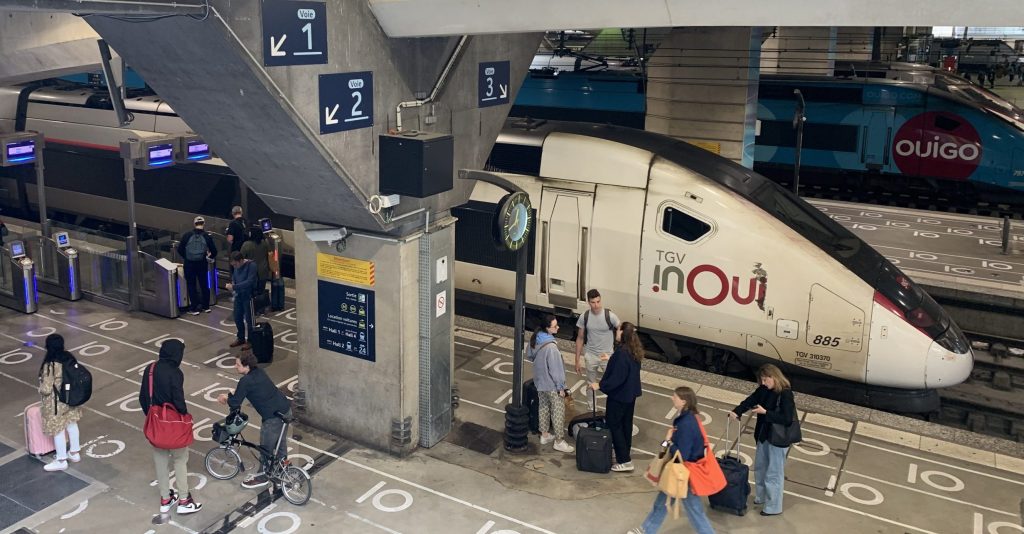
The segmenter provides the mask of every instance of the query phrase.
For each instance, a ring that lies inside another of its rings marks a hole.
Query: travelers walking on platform
[[[252,338],[253,328],[253,319],[251,311],[253,292],[257,283],[257,269],[255,263],[244,258],[241,252],[236,251],[231,253],[232,283],[226,284],[226,288],[234,293],[233,310],[237,332],[236,341],[231,344],[232,348],[241,346],[243,350],[248,350],[250,346],[247,341]]]
[[[144,414],[148,415],[151,408],[170,403],[178,413],[184,415],[188,414],[184,394],[183,384],[184,376],[180,368],[184,352],[184,343],[175,339],[169,339],[161,343],[158,360],[143,371],[139,397],[139,402]],[[187,462],[189,453],[187,447],[167,450],[153,447],[153,455],[160,497],[160,513],[168,513],[177,500],[177,514],[190,514],[202,510],[202,504],[196,502],[189,491]],[[169,479],[169,462],[173,462],[177,492],[171,489]]]
[[[210,312],[209,262],[216,258],[217,252],[214,241],[204,228],[206,222],[202,216],[196,216],[194,220],[194,230],[183,236],[177,247],[178,255],[184,260],[184,272],[190,305],[189,314],[197,315],[201,312]]]
[[[565,420],[565,399],[567,395],[564,363],[554,337],[559,327],[556,317],[549,314],[544,316],[543,323],[536,328],[530,340],[530,356],[534,363],[533,368],[534,382],[539,398],[539,429],[541,433],[540,444],[545,445],[554,441],[553,449],[567,454],[574,452],[574,448],[565,441],[564,436],[566,431]],[[550,433],[549,426],[553,429]]]
[[[228,394],[219,394],[217,401],[228,406],[233,411],[239,411],[244,400],[248,400],[260,415],[262,419],[260,437],[260,446],[267,451],[273,451],[278,442],[286,419],[291,419],[292,413],[289,401],[273,382],[264,370],[258,367],[256,356],[251,351],[236,356],[235,367],[236,371],[243,376],[239,381],[236,390]],[[287,450],[287,438],[280,440],[280,447],[276,452],[276,458],[261,452],[261,471],[248,477],[242,482],[242,486],[250,489],[263,487],[269,484],[269,480],[265,473],[273,461],[285,458]],[[283,420],[277,413],[284,414]]]
[[[618,329],[618,337],[621,343],[607,362],[607,369],[599,385],[601,391],[607,396],[606,405],[606,420],[611,432],[615,452],[616,462],[610,469],[617,472],[627,472],[635,470],[631,458],[631,450],[634,410],[637,397],[642,395],[640,371],[645,352],[635,326],[629,322],[623,322]]]
[[[80,436],[78,422],[82,416],[82,409],[78,406],[73,407],[61,401],[57,392],[64,387],[64,366],[77,364],[75,358],[65,350],[64,339],[58,334],[50,334],[45,341],[46,354],[40,368],[38,377],[39,385],[38,390],[41,396],[40,410],[43,422],[43,431],[46,435],[53,436],[55,451],[55,459],[43,467],[47,471],[59,471],[67,469],[69,459],[72,463],[81,461],[80,448]],[[67,445],[70,440],[70,451]]]
[[[253,261],[257,268],[257,283],[253,294],[264,293],[267,288],[267,284],[271,278],[270,256],[272,249],[269,239],[265,239],[264,234],[260,226],[254,225],[250,228],[248,240],[242,246],[240,250],[244,258]],[[262,310],[255,310],[258,312]]]
[[[754,433],[756,445],[756,454],[754,462],[755,478],[755,495],[754,504],[764,504],[761,516],[769,516],[781,514],[783,510],[784,470],[788,446],[782,447],[774,445],[769,441],[773,424],[789,425],[797,418],[794,398],[790,383],[776,365],[767,364],[758,369],[759,387],[728,414],[731,419],[738,419],[750,409],[758,415]]]
[[[673,427],[667,431],[663,447],[668,447],[668,454],[673,457],[677,451],[684,462],[694,462],[703,458],[706,452],[704,435],[697,418],[699,414],[696,393],[690,387],[676,387],[672,397],[673,405],[678,414],[673,421]],[[714,534],[714,530],[705,512],[701,496],[694,494],[692,482],[686,497],[681,500],[692,529],[699,534]],[[667,506],[667,495],[659,490],[652,507],[641,527],[630,530],[628,534],[656,534],[666,518],[669,510]]]
[[[580,316],[576,324],[577,328],[575,362],[575,369],[577,374],[584,374],[587,381],[591,388],[600,381],[600,375],[605,369],[607,360],[614,348],[615,334],[620,322],[618,317],[610,310],[602,307],[601,295],[597,289],[591,289],[586,293],[588,304],[590,309]],[[588,405],[590,409],[594,409],[592,397],[588,394]],[[580,364],[583,357],[583,365]]]

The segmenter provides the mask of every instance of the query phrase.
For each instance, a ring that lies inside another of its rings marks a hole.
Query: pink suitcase
[[[26,447],[29,454],[38,457],[43,456],[55,451],[54,439],[43,432],[43,423],[41,413],[41,403],[37,402],[26,407],[24,416],[25,436]]]

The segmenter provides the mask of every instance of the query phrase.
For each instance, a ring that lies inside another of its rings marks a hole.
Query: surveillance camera
[[[324,242],[331,246],[344,241],[349,236],[350,232],[344,227],[339,228],[310,229],[306,230],[306,236],[311,240],[315,242]]]

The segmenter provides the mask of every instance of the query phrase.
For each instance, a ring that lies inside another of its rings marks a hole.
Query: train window
[[[803,149],[849,152],[858,152],[858,126],[852,125],[811,123],[807,122],[804,127]],[[791,121],[762,121],[760,134],[757,141],[760,146],[795,147],[796,143],[796,131],[792,126]]]
[[[709,232],[712,228],[709,224],[671,206],[666,208],[663,214],[662,227],[663,231],[686,241],[691,242],[695,241]]]

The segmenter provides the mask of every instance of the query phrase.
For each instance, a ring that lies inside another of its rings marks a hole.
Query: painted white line
[[[277,503],[272,503],[267,506],[258,513],[254,515],[247,518],[239,523],[238,526],[242,528],[247,528],[262,517],[268,513],[273,509],[277,507]]]
[[[71,518],[81,513],[88,507],[89,502],[88,498],[80,503],[75,509],[67,513],[60,516],[60,520],[66,520]]]
[[[350,512],[346,512],[346,516],[347,515],[352,518],[384,531],[390,534],[402,534],[397,531],[384,526],[359,516],[355,514]]]
[[[845,469],[846,473],[863,478],[909,491],[948,501],[961,504],[996,513],[1016,518],[1019,514],[985,506],[960,499],[952,498],[947,496],[926,491],[896,483],[877,478]]]
[[[234,336],[232,332],[200,323],[189,320],[181,317],[176,320],[181,321],[198,326],[206,328],[223,333]],[[292,349],[275,344],[274,347],[297,354],[299,351]]]
[[[831,507],[835,509],[841,510],[880,521],[882,522],[918,532],[922,534],[940,534],[935,532],[916,527],[903,523],[859,510],[832,503],[804,495],[787,490],[783,490],[785,494],[788,495]]]
[[[867,447],[918,460],[949,468],[1006,482],[1022,486],[1024,486],[1024,481],[1015,480],[955,465],[946,463],[932,459],[889,449],[862,441],[854,439],[853,443]]]
[[[272,318],[268,316],[263,316],[263,318],[269,321],[276,322],[285,325],[293,327],[297,327],[297,324]],[[233,312],[233,308],[226,307],[218,304],[213,307],[219,308]],[[276,317],[288,312],[284,312],[275,314],[275,318]],[[294,308],[291,309],[294,310]]]
[[[930,251],[910,249],[883,245],[871,245],[877,248],[884,248],[919,253],[917,252],[927,253],[950,257],[967,259],[979,261],[997,261],[1000,263],[1004,263],[1021,267],[1024,267],[1024,263],[1005,261],[995,256],[991,258],[980,258],[976,257]],[[912,258],[906,258],[918,261],[925,261]],[[1002,272],[1010,272],[1008,271],[999,271]]]

